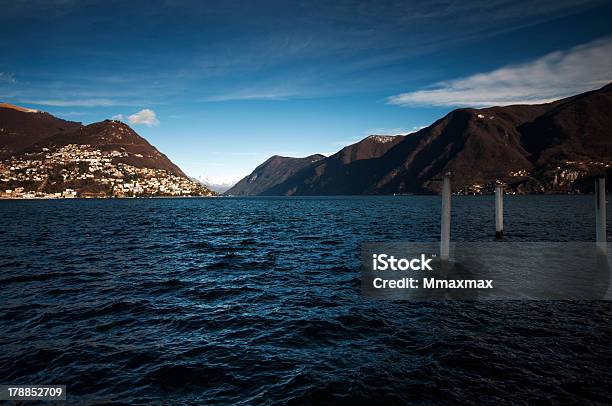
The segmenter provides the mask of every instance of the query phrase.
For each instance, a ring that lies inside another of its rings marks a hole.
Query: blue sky
[[[612,2],[566,0],[529,2],[505,1],[425,1],[421,2],[291,1],[10,1],[0,0],[0,100],[43,110],[63,118],[88,123],[112,117],[123,119],[192,176],[206,176],[216,180],[237,180],[273,154],[303,156],[314,153],[331,153],[372,133],[406,133],[425,126],[456,107],[541,102],[595,88],[612,81]]]

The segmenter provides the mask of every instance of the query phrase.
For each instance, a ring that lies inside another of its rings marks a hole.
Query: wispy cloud
[[[13,74],[5,72],[0,72],[0,82],[9,83],[15,83],[16,81],[15,77]]]
[[[360,139],[354,138],[356,139],[351,139],[335,141],[335,142],[332,144],[336,146],[343,147],[348,146],[356,143],[360,141],[362,139]]]
[[[20,102],[33,104],[38,105],[61,107],[72,107],[76,106],[83,107],[100,107],[111,106],[116,105],[116,102],[110,99],[42,99],[31,99],[29,100],[21,100]]]
[[[262,88],[264,89],[254,89],[231,92],[205,97],[203,101],[210,102],[236,101],[257,100],[286,100],[300,95],[300,92],[291,90],[282,90],[268,89]]]
[[[71,111],[67,112],[61,112],[57,113],[57,115],[64,116],[69,116],[67,117],[76,116],[82,116],[91,114],[90,112],[80,111]]]
[[[406,106],[421,105],[448,106],[467,106],[482,107],[486,106],[549,102],[557,99],[600,87],[612,81],[612,36],[565,50],[550,53],[527,63],[503,67],[489,72],[476,74],[471,76],[437,83],[430,88],[391,96],[386,100],[390,104]]]
[[[0,91],[4,99],[10,99],[14,102],[34,104],[42,106],[60,107],[72,107],[88,109],[103,107],[130,106],[134,108],[145,105],[154,105],[163,104],[164,98],[169,96],[161,90],[159,94],[152,91],[148,94],[137,89],[126,85],[120,86],[98,86],[97,78],[93,77],[90,82],[83,81],[57,80],[44,75],[36,75],[38,76],[21,81],[16,81],[14,85],[0,83]]]
[[[142,124],[148,126],[158,126],[160,123],[154,111],[150,109],[144,109],[127,117],[130,124]],[[123,120],[123,115],[118,115],[122,117]]]
[[[369,130],[365,132],[365,135],[405,135],[415,133],[426,126],[414,126],[410,129],[402,128],[374,128]]]

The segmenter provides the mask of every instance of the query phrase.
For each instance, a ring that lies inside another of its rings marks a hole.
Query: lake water
[[[354,404],[358,401],[389,405],[407,402],[484,403],[521,401],[612,402],[612,303],[603,301],[397,302],[362,298],[360,290],[359,251],[360,243],[391,240],[436,241],[439,237],[439,197],[406,196],[396,197],[265,198],[0,201],[0,384],[66,384],[69,403],[115,401],[135,404],[170,399],[178,403],[209,404],[243,403],[316,404]],[[594,196],[519,196],[505,198],[507,241],[594,241]],[[452,239],[458,241],[492,241],[494,233],[493,196],[453,197]]]

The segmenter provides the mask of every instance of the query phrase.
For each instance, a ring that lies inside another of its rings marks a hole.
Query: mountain
[[[304,169],[326,157],[324,155],[316,154],[301,158],[282,157],[277,155],[273,156],[260,165],[249,175],[242,179],[231,188],[224,193],[227,195],[241,196],[246,195],[260,195]]]
[[[330,156],[330,160],[335,160],[345,164],[349,164],[355,161],[380,157],[393,147],[403,140],[405,136],[399,135],[395,136],[383,135],[371,135],[354,144],[345,147],[335,154]]]
[[[612,83],[601,89],[589,92],[555,103],[554,107],[535,119],[521,126],[519,130],[524,138],[524,144],[536,164],[541,165],[552,159],[580,159],[587,157],[598,159],[608,159],[612,153],[611,148],[612,135],[610,131],[612,121],[612,117],[610,113],[612,105]]]
[[[208,188],[218,193],[224,193],[235,185],[236,181],[222,181],[218,180],[205,176],[201,176],[193,180],[199,182]]]
[[[214,194],[209,189],[188,178],[181,169],[126,124],[115,120],[107,120],[87,125],[63,120],[46,113],[7,104],[0,104],[0,193],[0,197],[88,197],[161,196],[206,196]]]
[[[371,135],[360,141],[344,148],[327,158],[319,160],[301,170],[292,176],[259,194],[264,195],[351,195],[364,193],[363,186],[375,181],[368,163],[373,162],[386,154],[395,147],[405,141],[407,136],[398,135],[394,136]]]
[[[126,152],[125,156],[117,157],[115,161],[120,162],[140,168],[148,168],[161,169],[183,177],[187,177],[179,167],[172,162],[164,155],[127,125],[120,121],[114,120],[105,120],[84,126],[80,126],[72,131],[59,133],[44,139],[32,145],[24,150],[35,150],[45,147],[60,147],[72,144],[89,145],[104,151],[111,151],[116,150]]]
[[[18,152],[31,145],[53,135],[72,131],[82,126],[81,123],[66,121],[55,117],[47,113],[21,107],[6,103],[0,103],[0,159]]]
[[[409,135],[393,137],[372,136],[345,148],[330,157],[318,160],[290,176],[255,187],[256,178],[251,183],[256,195],[334,195],[435,193],[440,191],[442,175],[451,171],[454,193],[477,194],[491,192],[496,181],[507,182],[509,193],[577,193],[591,189],[594,174],[609,172],[612,167],[612,116],[612,84],[600,89],[542,105],[519,105],[478,109],[464,108],[452,111],[429,126]]]

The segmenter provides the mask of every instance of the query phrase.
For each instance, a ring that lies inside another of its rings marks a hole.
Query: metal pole
[[[604,177],[596,179],[595,189],[596,203],[596,241],[599,248],[605,251],[606,249],[606,196],[605,179]]]
[[[496,231],[495,236],[497,240],[501,240],[503,237],[503,186],[499,185],[496,185],[495,190],[495,223]]]
[[[449,259],[450,235],[451,204],[451,194],[450,177],[446,174],[443,180],[442,195],[441,224],[440,259],[446,261]]]

